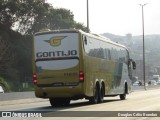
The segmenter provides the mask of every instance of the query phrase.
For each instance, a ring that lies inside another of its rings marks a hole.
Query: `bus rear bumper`
[[[75,99],[79,99],[84,98],[84,91],[82,85],[77,85],[79,86],[75,86],[59,87],[40,87],[36,86],[34,87],[35,91],[35,96],[39,98],[66,98]]]

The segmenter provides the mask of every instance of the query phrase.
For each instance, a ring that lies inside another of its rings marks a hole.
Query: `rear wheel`
[[[99,91],[98,86],[95,87],[94,96],[89,98],[89,101],[94,104],[97,104],[99,99]]]
[[[124,89],[124,94],[120,94],[120,98],[121,100],[125,100],[126,99],[126,95],[128,92],[128,87],[126,83]]]
[[[64,105],[65,106],[70,104],[70,99],[64,98],[49,98],[49,99],[51,106],[54,106],[52,107],[57,106],[63,106]]]
[[[126,94],[120,94],[120,98],[121,100],[125,100],[126,98]]]
[[[104,89],[103,84],[99,92],[99,102],[102,103],[104,99]]]

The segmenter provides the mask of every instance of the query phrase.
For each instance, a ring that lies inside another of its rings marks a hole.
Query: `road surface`
[[[50,117],[46,120],[51,120],[54,115],[56,115],[59,117],[54,117],[54,119],[58,120],[65,117],[65,120],[76,120],[73,118],[77,117],[79,117],[76,119],[87,119],[85,120],[95,119],[97,120],[96,117],[101,117],[97,119],[106,119],[107,114],[113,114],[113,117],[107,117],[107,119],[112,119],[110,120],[119,119],[125,120],[131,119],[136,120],[134,119],[142,120],[159,119],[160,117],[156,117],[156,115],[160,116],[160,89],[151,89],[153,90],[149,90],[145,91],[146,90],[135,91],[128,95],[126,100],[121,100],[120,101],[119,96],[115,97],[105,97],[104,103],[98,104],[91,104],[86,100],[84,100],[72,101],[70,106],[62,107],[58,107],[52,108],[49,103],[50,102],[46,99],[41,99],[37,98],[29,99],[16,100],[8,101],[0,101],[0,111],[39,111],[46,112],[42,115]],[[149,114],[149,117],[141,117],[142,114]],[[47,119],[45,118],[33,118],[39,120],[43,119]],[[66,111],[69,113],[59,112],[61,111]],[[147,111],[151,111],[151,113],[147,113]],[[111,112],[106,112],[106,111],[110,111]],[[73,112],[76,111],[78,112]]]

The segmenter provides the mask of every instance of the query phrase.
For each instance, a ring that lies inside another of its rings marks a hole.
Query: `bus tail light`
[[[34,72],[33,76],[33,80],[34,84],[37,84],[37,76]]]
[[[80,81],[84,81],[84,73],[85,72],[81,71],[79,73],[79,79]]]

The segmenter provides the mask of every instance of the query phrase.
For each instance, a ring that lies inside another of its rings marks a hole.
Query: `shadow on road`
[[[105,116],[109,116],[107,115],[112,116],[112,115],[115,116],[112,114],[116,114],[114,112],[110,111],[96,111],[96,104],[92,104],[88,101],[84,101],[86,102],[73,103],[68,106],[58,107],[41,107],[37,109],[45,111],[46,109],[49,110],[42,114],[43,117],[92,117]],[[95,106],[95,110],[91,111],[79,111],[82,109],[80,109],[81,107],[85,107],[86,106]],[[104,104],[117,101],[122,101],[119,99],[115,99],[111,100],[104,100],[104,102],[102,103],[98,103],[100,104]],[[77,109],[73,111],[72,108],[79,108]]]
[[[41,111],[45,113],[50,112],[66,111],[68,111],[69,109],[76,108],[80,108],[86,106],[93,106],[97,104],[91,104],[89,101],[85,100],[86,101],[78,102],[71,102],[71,104],[67,106],[61,106],[57,107],[56,105],[56,107],[48,106],[42,107],[38,107],[30,109],[24,110],[25,111]],[[97,103],[99,104],[110,103],[111,102],[120,101],[120,99],[111,99],[109,100],[104,100],[103,103]]]

